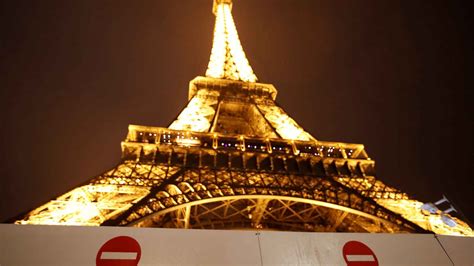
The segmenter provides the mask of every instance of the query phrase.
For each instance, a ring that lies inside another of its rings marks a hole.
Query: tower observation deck
[[[214,0],[212,11],[215,16],[214,38],[209,62],[205,76],[198,76],[189,82],[189,99],[183,110],[168,127],[157,127],[130,125],[125,140],[121,143],[122,159],[117,166],[18,218],[16,224],[80,225],[101,226],[111,225],[124,226],[176,228],[239,229],[326,232],[431,232],[450,235],[473,235],[472,229],[463,220],[447,215],[456,223],[453,227],[442,221],[440,212],[429,214],[421,212],[422,203],[375,178],[375,161],[370,159],[362,144],[318,140],[299,125],[276,103],[277,89],[271,84],[259,83],[240,42],[232,14],[232,0]]]

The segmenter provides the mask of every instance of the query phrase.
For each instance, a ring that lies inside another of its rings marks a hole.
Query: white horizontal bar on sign
[[[106,260],[135,260],[137,256],[137,253],[135,252],[102,252],[101,257],[99,258]]]
[[[373,255],[347,255],[346,257],[348,262],[363,261],[367,261],[367,262],[371,261],[375,261],[375,259]]]

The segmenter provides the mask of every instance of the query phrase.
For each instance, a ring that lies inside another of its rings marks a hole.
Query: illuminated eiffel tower
[[[472,235],[472,229],[465,223],[454,217],[448,216],[455,224],[444,224],[441,212],[421,213],[422,203],[411,198],[406,194],[377,180],[374,171],[374,161],[370,159],[361,144],[319,141],[302,128],[276,104],[277,89],[272,85],[258,82],[241,46],[231,12],[232,0],[214,0],[213,12],[216,17],[213,45],[206,76],[193,79],[189,86],[189,101],[177,118],[166,128],[130,125],[127,137],[122,143],[122,160],[116,167],[90,180],[87,184],[74,189],[19,218],[16,223],[23,224],[86,225],[97,226],[106,225],[177,228],[246,229],[331,232],[434,232],[439,234]]]

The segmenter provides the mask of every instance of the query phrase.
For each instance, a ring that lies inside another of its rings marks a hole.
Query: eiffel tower
[[[362,144],[320,141],[304,130],[276,103],[277,89],[271,84],[259,83],[243,51],[232,15],[232,0],[214,0],[212,11],[216,18],[210,60],[205,77],[195,77],[189,84],[189,100],[183,110],[168,127],[129,125],[127,138],[121,143],[122,159],[116,167],[90,180],[86,183],[56,198],[18,218],[15,223],[28,224],[158,227],[167,228],[246,229],[324,232],[429,232],[452,235],[473,235],[472,229],[460,219],[447,215],[456,225],[448,225],[442,221],[440,212],[426,214],[421,211],[422,203],[402,192],[383,183],[375,177],[374,161],[370,159]]]

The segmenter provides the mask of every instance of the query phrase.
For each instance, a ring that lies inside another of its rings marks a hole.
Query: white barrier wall
[[[474,237],[465,237],[443,236],[436,236],[448,255],[455,265],[465,265],[474,266]]]
[[[458,265],[473,265],[474,238],[463,238],[438,236],[439,242],[434,235],[424,234],[368,234],[346,233],[308,233],[296,232],[193,230],[115,227],[92,227],[46,226],[0,224],[0,266],[27,265],[95,265],[99,266],[152,265],[325,265],[453,265],[451,259]]]
[[[139,243],[141,251],[139,265],[157,265],[161,264],[188,265],[192,264],[201,265],[220,265],[224,263],[230,265],[260,265],[260,258],[258,242],[254,231],[234,231],[157,229],[151,228],[103,227],[40,226],[26,225],[0,225],[0,266],[27,265],[96,265],[96,258],[101,246],[109,240],[119,236],[127,236],[133,238]],[[120,253],[133,253],[132,249],[127,252],[116,252],[115,257],[120,257]],[[130,264],[123,265],[138,265],[131,260]],[[108,265],[104,257],[104,265]],[[124,243],[126,249],[128,243]],[[120,251],[120,246],[116,249]]]
[[[285,264],[322,265],[346,265],[346,259],[348,263],[365,261],[371,265],[450,265],[452,264],[441,247],[436,240],[433,235],[423,234],[371,234],[349,233],[309,233],[291,232],[287,233],[277,232],[267,232],[261,234],[260,238],[261,242],[263,261],[265,265]],[[344,246],[351,241],[361,243],[350,248],[350,243],[344,250]],[[365,247],[365,252],[357,246]]]

